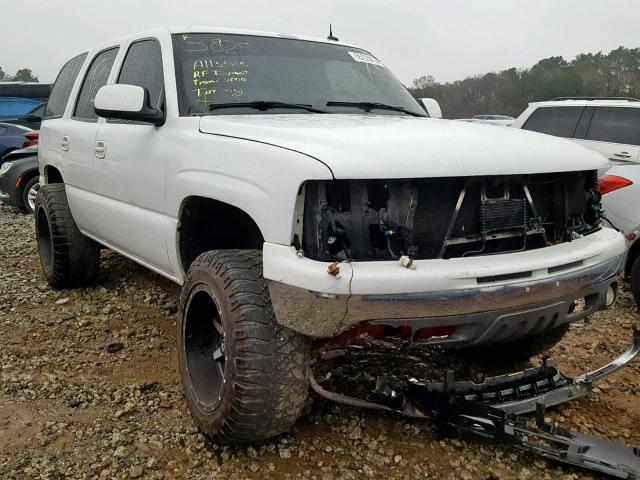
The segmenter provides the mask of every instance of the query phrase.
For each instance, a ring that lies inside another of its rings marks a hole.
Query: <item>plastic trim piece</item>
[[[591,393],[593,382],[600,380],[615,372],[636,358],[640,352],[640,330],[633,324],[633,342],[626,352],[605,366],[575,378],[568,377],[559,372],[551,359],[544,359],[541,366],[516,373],[488,378],[483,383],[455,382],[453,372],[448,371],[443,382],[420,382],[415,379],[399,380],[387,377],[378,377],[375,393],[381,398],[380,404],[330,392],[323,388],[311,376],[311,387],[319,395],[332,401],[354,407],[394,412],[413,418],[428,418],[438,423],[500,442],[522,451],[620,478],[640,480],[640,449],[548,425],[544,421],[545,409]],[[519,414],[536,411],[536,424]]]

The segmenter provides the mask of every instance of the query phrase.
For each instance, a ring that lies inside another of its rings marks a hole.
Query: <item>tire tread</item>
[[[278,325],[271,305],[267,282],[262,275],[262,252],[245,250],[216,250],[202,253],[191,265],[187,279],[195,271],[204,269],[218,276],[230,304],[234,346],[235,350],[231,395],[223,397],[223,401],[229,400],[228,410],[222,422],[210,422],[196,414],[195,419],[203,431],[214,438],[230,443],[252,442],[272,437],[289,429],[297,419],[306,401],[310,368],[310,352],[308,339],[284,327]],[[188,299],[189,288],[183,288],[180,301],[180,313],[184,314],[184,307]]]

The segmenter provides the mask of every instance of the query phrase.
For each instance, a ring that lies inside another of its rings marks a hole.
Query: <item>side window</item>
[[[73,117],[86,120],[97,121],[97,116],[94,110],[94,100],[98,90],[106,84],[119,48],[111,48],[100,53],[94,58],[85,76],[76,104]]]
[[[30,112],[30,114],[40,117],[42,118],[45,107],[45,105],[43,104],[38,107]]]
[[[597,107],[593,116],[587,136],[587,140],[591,140],[632,145],[640,145],[640,108],[610,107]]]
[[[127,53],[118,78],[117,83],[133,85],[146,88],[149,92],[151,108],[162,109],[164,102],[164,85],[161,52],[159,43],[155,40],[143,40],[133,43],[130,47]]]
[[[541,107],[534,111],[522,128],[524,129],[561,137],[571,138],[573,136],[584,107]]]
[[[587,106],[584,110],[581,116],[575,131],[574,136],[575,139],[585,139],[586,137],[590,122],[592,117],[594,113],[595,107],[591,106]]]
[[[66,106],[72,89],[81,68],[86,58],[87,54],[85,53],[74,58],[66,63],[60,71],[49,96],[44,113],[43,119],[60,118],[63,114]]]

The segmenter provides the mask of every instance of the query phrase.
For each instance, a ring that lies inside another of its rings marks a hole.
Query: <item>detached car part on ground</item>
[[[482,383],[456,382],[453,371],[447,371],[442,382],[422,382],[414,378],[406,379],[378,377],[376,387],[377,403],[327,391],[312,376],[311,384],[314,391],[328,400],[354,407],[399,413],[407,417],[431,419],[439,424],[507,444],[519,450],[561,462],[582,467],[625,479],[640,479],[640,448],[629,447],[615,442],[582,434],[545,424],[545,409],[583,396],[591,392],[593,383],[603,379],[634,360],[640,352],[640,330],[634,324],[632,345],[619,357],[603,367],[575,378],[568,377],[559,372],[551,359],[545,358],[539,367],[520,372],[485,379]],[[520,414],[536,412],[536,426]]]
[[[231,443],[257,441],[285,431],[298,419],[308,393],[312,347],[367,330],[458,348],[504,344],[552,333],[616,301],[617,277],[624,263],[625,241],[620,233],[602,226],[596,171],[607,166],[602,156],[547,135],[427,118],[436,102],[417,103],[388,69],[369,52],[340,42],[249,32],[186,29],[159,29],[109,41],[67,62],[55,83],[42,122],[39,150],[40,172],[45,183],[36,196],[36,234],[43,271],[50,284],[57,288],[91,285],[98,277],[100,246],[110,248],[183,286],[177,322],[179,369],[189,410],[201,430],[218,441]]]
[[[37,145],[14,151],[4,156],[0,161],[0,202],[19,208],[22,212],[32,214],[35,210],[35,199],[40,186],[37,152]]]

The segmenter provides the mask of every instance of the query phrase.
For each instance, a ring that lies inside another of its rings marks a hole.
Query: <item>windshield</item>
[[[315,110],[328,113],[366,113],[404,115],[401,110],[420,115],[426,115],[424,111],[397,78],[380,62],[368,52],[356,48],[310,41],[256,36],[205,33],[201,34],[178,34],[173,36],[180,115],[206,115],[284,113],[309,113]],[[396,107],[400,110],[381,109],[371,104]],[[245,105],[218,107],[214,105],[237,103]],[[297,104],[308,108],[296,108]],[[255,102],[274,102],[268,104]]]

